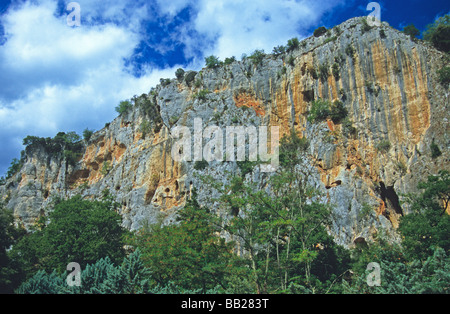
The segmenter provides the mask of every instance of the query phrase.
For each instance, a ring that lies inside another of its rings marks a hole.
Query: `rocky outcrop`
[[[60,157],[52,157],[39,147],[26,151],[23,168],[0,188],[0,194],[14,212],[17,219],[29,227],[44,213],[55,196],[66,197],[79,194],[87,198],[97,198],[107,189],[121,205],[124,226],[132,229],[160,220],[171,223],[193,188],[197,189],[199,202],[219,210],[211,200],[216,192],[200,179],[200,175],[210,175],[225,182],[225,173],[240,171],[235,162],[212,161],[203,170],[195,166],[195,161],[178,161],[173,159],[171,152],[175,140],[172,135],[175,126],[187,126],[194,134],[194,118],[201,119],[203,128],[214,125],[224,128],[235,125],[280,126],[280,135],[287,134],[292,128],[311,142],[305,167],[311,167],[311,179],[323,192],[325,201],[333,205],[333,223],[329,230],[338,243],[348,246],[371,239],[375,233],[382,230],[395,240],[399,217],[408,213],[408,205],[401,202],[401,194],[414,192],[418,182],[441,169],[449,169],[449,139],[448,90],[438,83],[436,72],[444,63],[444,55],[422,41],[416,41],[384,24],[365,31],[360,18],[354,18],[332,29],[322,37],[310,37],[301,42],[298,48],[280,55],[266,55],[259,64],[248,58],[212,69],[205,68],[198,72],[187,71],[183,79],[173,79],[151,89],[149,94],[134,98],[135,108],[118,117],[103,129],[96,132],[85,146],[81,159],[73,166]],[[312,101],[317,98],[342,101],[348,112],[347,125],[329,120],[314,124],[307,120]],[[256,167],[245,179],[259,182],[268,176]],[[433,159],[430,152],[431,142],[439,146],[442,155]],[[158,110],[146,111],[142,102]]]

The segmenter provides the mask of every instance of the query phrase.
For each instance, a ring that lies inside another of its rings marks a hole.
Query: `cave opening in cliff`
[[[400,205],[399,197],[398,196],[393,186],[385,186],[384,182],[380,181],[380,195],[382,199],[388,207],[393,209],[397,214],[403,215],[403,211]]]

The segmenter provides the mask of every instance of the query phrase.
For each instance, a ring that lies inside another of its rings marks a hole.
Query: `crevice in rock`
[[[393,209],[397,214],[403,215],[403,211],[400,205],[399,198],[396,192],[395,191],[393,186],[385,186],[384,182],[380,182],[380,195],[382,199],[385,203],[386,205],[389,209]]]

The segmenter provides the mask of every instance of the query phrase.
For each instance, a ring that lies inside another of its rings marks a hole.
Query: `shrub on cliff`
[[[450,52],[450,15],[448,14],[438,19],[433,23],[428,25],[426,30],[424,31],[423,38],[431,42],[436,48],[441,50],[445,52]]]
[[[313,31],[315,32],[312,34],[316,37],[319,37],[323,35],[327,32],[327,29],[323,26],[321,27],[320,27]]]
[[[120,115],[125,113],[132,109],[133,106],[129,100],[124,100],[126,101],[121,101],[118,106],[115,107],[116,112],[120,113],[118,114]]]

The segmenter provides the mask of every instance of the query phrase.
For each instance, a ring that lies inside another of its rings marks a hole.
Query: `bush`
[[[206,67],[209,68],[215,68],[221,65],[222,64],[218,58],[217,56],[212,55],[210,56],[205,58]]]
[[[253,64],[257,66],[257,65],[261,64],[265,55],[264,50],[255,50],[248,58],[252,60]]]
[[[83,132],[83,137],[86,142],[88,142],[92,136],[94,132],[93,130],[89,130],[87,127]]]
[[[121,115],[127,112],[132,109],[133,106],[129,100],[124,100],[126,101],[121,101],[118,106],[115,107],[116,112],[118,112],[120,116]]]
[[[194,164],[194,169],[197,170],[204,170],[207,166],[208,168],[209,163],[205,160],[200,160],[202,161],[196,161]]]
[[[298,48],[300,43],[297,37],[294,38],[290,39],[289,39],[287,43],[287,47],[286,51],[290,52]]]
[[[229,65],[236,61],[236,59],[233,55],[232,57],[229,57],[225,58],[224,63],[225,65]]]
[[[330,102],[328,101],[323,100],[319,98],[312,103],[312,106],[308,116],[308,121],[311,122],[319,122],[325,120],[330,114]]]
[[[348,110],[345,107],[343,103],[343,102],[336,100],[331,107],[331,109],[330,116],[333,121],[333,122],[338,123],[345,119],[346,118],[348,114]]]
[[[382,140],[376,145],[376,149],[381,152],[388,152],[391,147],[391,143],[387,140]]]
[[[175,73],[176,77],[178,80],[179,81],[181,82],[183,80],[185,73],[185,72],[182,68],[178,68]]]
[[[450,67],[448,66],[446,66],[437,71],[438,77],[439,82],[443,85],[447,87],[450,82]]]
[[[316,37],[319,37],[325,34],[326,32],[327,34],[327,30],[326,27],[322,26],[323,27],[320,27],[315,30],[314,31],[313,35]]]
[[[408,26],[404,27],[403,33],[410,36],[411,39],[415,38],[420,35],[420,31],[413,25],[415,24],[409,24]]]
[[[431,157],[434,159],[442,155],[442,153],[439,148],[437,144],[433,140],[430,146],[431,152]]]
[[[350,44],[348,44],[345,50],[346,54],[353,59],[355,59],[355,51],[354,47]]]
[[[436,48],[445,52],[450,52],[450,15],[448,14],[438,19],[433,23],[427,26],[426,30],[424,31],[423,38],[426,40],[431,42]]]
[[[364,17],[362,18],[361,19],[362,27],[361,29],[363,34],[371,30],[373,28],[368,24],[367,19],[368,18]]]
[[[209,92],[210,91],[206,89],[202,89],[204,90],[201,90],[197,93],[193,95],[194,100],[195,99],[198,99],[203,101],[206,100],[206,96]]]
[[[278,46],[277,46],[273,48],[273,54],[277,56],[282,54],[286,52],[286,47],[282,45]]]
[[[333,75],[337,81],[338,79],[339,81],[340,75],[340,70],[339,65],[338,63],[334,63],[332,67],[332,71]]]
[[[329,74],[328,64],[326,63],[319,66],[319,76],[322,82],[323,82],[327,81]]]

